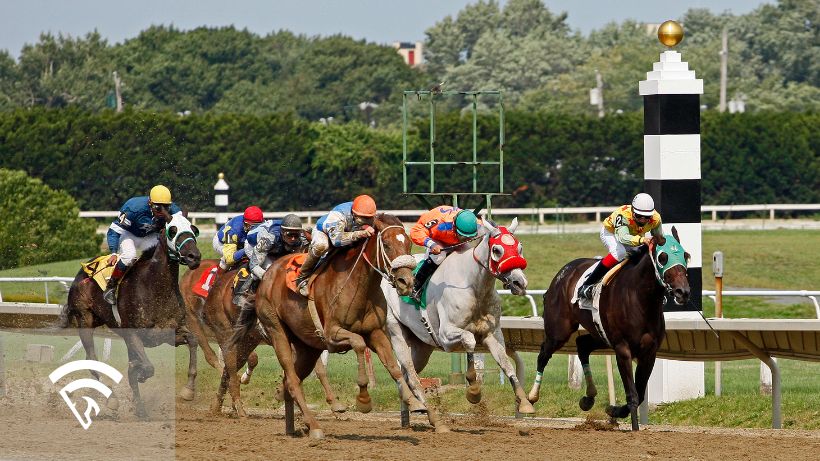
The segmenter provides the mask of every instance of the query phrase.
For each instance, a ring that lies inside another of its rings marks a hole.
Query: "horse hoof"
[[[482,396],[481,392],[481,388],[477,385],[473,386],[472,385],[467,388],[465,395],[468,401],[472,404],[476,404],[480,403]]]
[[[584,396],[580,398],[579,402],[579,406],[582,411],[588,411],[593,407],[595,402],[595,397]]]
[[[248,384],[250,381],[250,377],[247,373],[243,373],[241,377],[240,378],[240,383],[244,385]]]
[[[532,405],[529,401],[520,401],[518,407],[518,413],[525,415],[530,415],[535,413],[534,407]]]
[[[535,389],[531,390],[527,397],[528,401],[533,404],[534,404],[538,401],[540,396],[538,391],[535,391]]]
[[[630,415],[630,411],[628,405],[619,406],[615,406],[609,405],[606,410],[607,415],[613,418],[624,418]]]
[[[439,434],[443,433],[447,433],[451,432],[449,428],[449,427],[443,424],[438,424],[440,425],[435,426],[434,431],[435,429],[435,433],[439,433]]]
[[[212,415],[216,416],[220,416],[222,413],[222,405],[220,404],[212,404],[209,411]]]
[[[234,403],[234,407],[236,411],[237,416],[241,419],[245,419],[247,418],[247,414],[241,401],[238,401]]]
[[[309,436],[311,439],[320,440],[324,438],[324,434],[322,429],[313,429],[309,431]]]
[[[420,414],[427,414],[428,410],[424,404],[417,400],[416,401],[411,403],[408,407],[408,408],[411,413]]]
[[[333,413],[343,413],[347,411],[347,406],[344,404],[338,401],[334,401],[331,405],[331,409]]]
[[[372,409],[372,404],[370,399],[369,398],[365,401],[359,400],[357,400],[357,408],[359,412],[364,413],[369,413]]]
[[[195,391],[187,387],[183,387],[179,394],[180,398],[186,401],[191,401],[194,399],[195,395]]]
[[[140,406],[135,409],[135,413],[136,417],[142,420],[146,420],[148,416],[148,415],[144,407]]]
[[[119,401],[115,396],[111,396],[108,400],[106,405],[109,410],[113,411],[117,411],[119,407]]]

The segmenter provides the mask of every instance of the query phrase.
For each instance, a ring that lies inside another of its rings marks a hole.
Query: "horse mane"
[[[379,221],[388,226],[391,225],[396,225],[403,226],[403,223],[396,216],[382,212],[381,212],[376,215],[376,217]]]
[[[648,252],[648,246],[644,245],[640,245],[637,250],[629,255],[628,260],[628,265],[637,265],[643,258]]]

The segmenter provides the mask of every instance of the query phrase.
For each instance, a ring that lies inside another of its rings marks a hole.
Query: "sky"
[[[17,58],[24,44],[37,42],[41,31],[80,37],[95,29],[110,43],[121,43],[124,39],[136,37],[140,31],[152,25],[171,25],[184,30],[202,26],[233,26],[246,29],[261,35],[283,29],[312,36],[338,33],[378,43],[424,40],[424,30],[449,15],[455,16],[466,5],[477,0],[166,0],[0,0],[0,46]],[[771,0],[679,0],[675,2],[652,0],[544,0],[552,12],[567,11],[569,25],[585,34],[610,22],[632,19],[642,22],[659,23],[665,20],[679,18],[688,8],[707,8],[716,13],[728,10],[735,14],[744,14]]]

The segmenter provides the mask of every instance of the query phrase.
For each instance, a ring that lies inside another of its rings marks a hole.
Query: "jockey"
[[[659,241],[664,241],[660,215],[654,208],[654,202],[651,196],[645,193],[639,193],[633,199],[631,205],[624,205],[620,207],[604,220],[600,235],[600,239],[608,249],[609,253],[604,259],[600,261],[579,290],[578,296],[584,298],[591,299],[593,286],[605,275],[608,270],[616,265],[637,247],[643,244],[650,244],[654,238]],[[651,232],[651,237],[644,237],[645,232]]]
[[[249,232],[261,224],[264,220],[262,210],[256,206],[250,206],[245,209],[243,214],[234,217],[224,224],[215,235],[213,239],[213,248],[220,256],[219,268],[217,274],[217,276],[234,265],[246,256],[245,242]]]
[[[330,243],[335,247],[341,247],[349,245],[361,239],[367,238],[376,234],[376,230],[372,227],[377,210],[375,202],[369,195],[359,195],[351,202],[346,202],[338,205],[317,221],[316,228],[312,235],[307,257],[302,265],[296,282],[302,296],[308,296],[308,288],[307,283],[320,259],[327,253]]]
[[[443,205],[432,209],[422,215],[410,231],[410,237],[415,245],[426,247],[426,258],[415,275],[415,281],[413,290],[410,297],[419,302],[424,284],[449,253],[449,248],[469,240],[476,236],[478,231],[478,219],[472,211]]]
[[[232,302],[242,309],[235,324],[237,328],[241,327],[252,319],[255,309],[255,293],[260,281],[273,260],[284,255],[300,251],[308,245],[302,225],[301,219],[296,214],[288,214],[281,220],[267,221],[250,232],[245,243],[245,253],[248,258],[248,262],[244,263],[238,274],[238,280],[234,289]]]
[[[171,216],[183,212],[172,200],[170,191],[166,186],[156,185],[150,191],[149,196],[137,196],[126,201],[119,211],[118,218],[111,224],[107,233],[107,243],[112,254],[107,261],[109,265],[116,264],[103,294],[104,300],[113,306],[116,302],[116,288],[126,271],[137,259],[137,250],[145,251],[158,245],[157,234],[171,218]]]

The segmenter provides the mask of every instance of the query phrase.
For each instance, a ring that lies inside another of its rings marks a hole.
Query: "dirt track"
[[[663,427],[651,426],[637,433],[621,430],[595,430],[595,425],[564,421],[530,420],[519,421],[475,415],[453,418],[449,434],[435,434],[422,417],[414,416],[409,430],[401,428],[397,414],[371,414],[347,413],[341,421],[329,413],[319,413],[319,419],[326,436],[322,441],[285,436],[283,414],[257,415],[241,421],[227,414],[217,416],[179,404],[177,408],[176,441],[176,459],[185,460],[287,459],[292,460],[406,459],[411,460],[438,459],[604,459],[616,456],[621,459],[777,459],[788,460],[813,458],[820,450],[820,431],[762,430]]]

